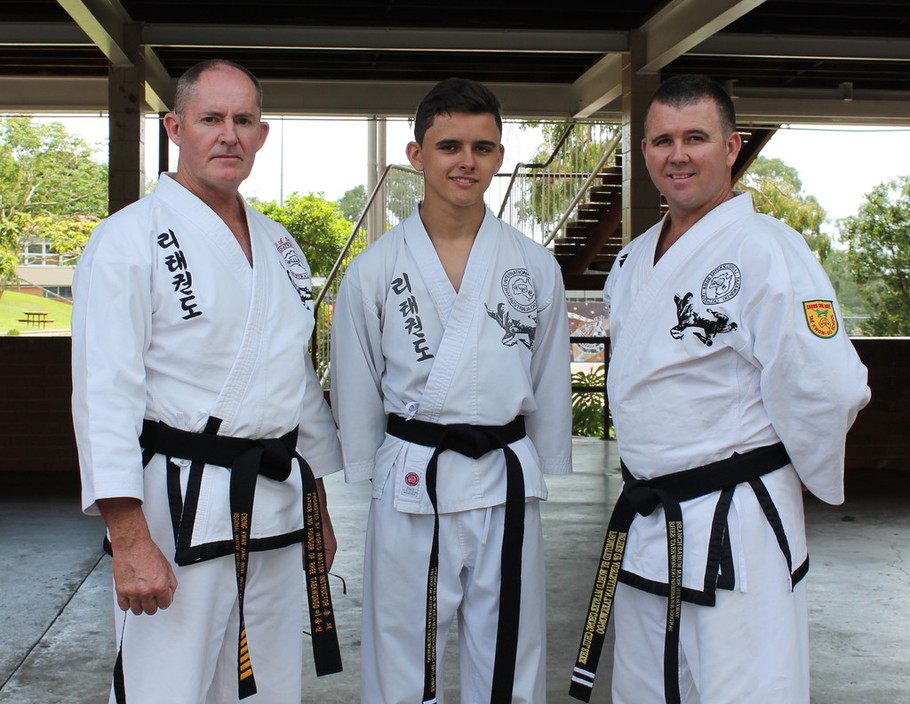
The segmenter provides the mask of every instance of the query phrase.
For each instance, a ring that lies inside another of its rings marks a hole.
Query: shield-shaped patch
[[[839,326],[832,301],[820,300],[813,300],[803,302],[807,322],[809,329],[816,335],[823,338],[831,338],[837,333]]]

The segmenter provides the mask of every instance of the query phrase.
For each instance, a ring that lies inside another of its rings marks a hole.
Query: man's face
[[[741,146],[740,136],[735,130],[729,135],[724,134],[717,105],[713,100],[706,99],[698,103],[678,108],[656,102],[652,104],[648,113],[645,138],[641,142],[648,171],[654,184],[667,200],[671,219],[694,222],[728,198],[731,192],[730,171]]]
[[[180,147],[178,179],[198,195],[209,191],[236,192],[238,185],[250,175],[256,153],[263,145],[268,133],[268,124],[261,122],[255,86],[246,75],[232,67],[219,67],[203,72],[195,85],[195,91],[188,99],[182,116],[170,112],[164,119],[170,139]]]
[[[415,169],[423,171],[426,189],[424,203],[426,207],[466,208],[482,206],[484,194],[502,164],[504,149],[500,142],[501,134],[493,115],[488,113],[454,113],[437,115],[430,128],[426,131],[422,144],[411,142],[407,148],[407,154],[410,162]]]

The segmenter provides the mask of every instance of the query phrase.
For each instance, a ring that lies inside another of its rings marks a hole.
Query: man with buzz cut
[[[304,586],[309,595],[318,673],[334,672],[341,668],[326,577],[336,547],[320,477],[342,468],[336,429],[305,347],[314,325],[309,266],[287,230],[247,205],[238,192],[267,136],[259,82],[247,69],[230,62],[213,59],[190,68],[178,81],[174,110],[163,119],[169,138],[180,148],[177,172],[162,174],[155,192],[111,216],[95,230],[75,273],[73,324],[73,412],[82,475],[84,511],[102,515],[108,529],[115,591],[118,654],[110,701],[119,704],[224,704],[242,699],[265,704],[300,704]]]
[[[372,479],[372,500],[367,532],[364,585],[361,700],[365,704],[412,704],[442,701],[441,679],[447,632],[458,617],[462,702],[545,703],[546,621],[543,557],[539,502],[547,497],[543,474],[571,471],[570,351],[566,305],[560,271],[551,253],[493,215],[482,198],[503,160],[500,102],[484,85],[456,77],[437,84],[419,104],[407,153],[411,165],[423,174],[426,195],[413,214],[358,256],[345,274],[334,313],[332,348],[332,405],[340,430],[347,481]]]
[[[678,75],[663,82],[649,103],[642,148],[649,175],[669,206],[665,218],[620,251],[604,290],[610,317],[612,353],[607,385],[625,481],[607,532],[599,574],[571,686],[573,696],[588,702],[615,587],[614,704],[809,704],[808,624],[805,579],[808,559],[802,500],[803,487],[830,504],[842,503],[845,436],[858,412],[869,401],[866,372],[844,330],[832,285],[802,236],[780,221],[754,212],[751,195],[731,190],[731,169],[741,148],[733,104],[720,85],[704,76]]]

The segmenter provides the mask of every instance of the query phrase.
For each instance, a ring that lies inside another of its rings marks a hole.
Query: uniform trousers
[[[787,566],[771,528],[748,486],[739,486],[736,495],[743,529],[732,533],[733,555],[742,555],[737,567],[748,575],[738,575],[735,591],[717,590],[715,607],[683,602],[680,623],[679,675],[682,704],[809,704],[808,616],[805,579],[791,589]],[[616,640],[613,670],[613,704],[664,704],[663,662],[667,607],[666,599],[620,583],[616,590],[614,619]]]
[[[114,601],[118,643],[122,643],[123,670],[127,704],[228,704],[239,701],[237,654],[239,623],[238,599],[233,555],[229,555],[182,567],[173,564],[178,585],[172,605],[152,615],[121,611]],[[300,704],[302,687],[302,656],[305,600],[302,546],[297,544],[274,550],[250,553],[244,607],[249,650],[258,693],[243,700],[244,704]],[[167,557],[174,554],[174,539],[168,507],[161,458],[156,456],[147,468],[144,511],[155,541]],[[112,690],[109,704],[115,704]]]
[[[427,573],[433,530],[433,515],[403,513],[395,509],[393,491],[384,491],[382,498],[372,500],[366,540],[361,675],[361,704],[420,704],[423,695]],[[447,634],[457,615],[458,621],[461,700],[464,704],[489,704],[495,651],[500,593],[501,555],[504,505],[440,515],[437,664],[437,701],[444,704],[444,663]],[[546,617],[542,534],[538,499],[530,499],[525,504],[525,528],[522,561],[522,588],[518,646],[512,704],[544,704],[546,697]]]

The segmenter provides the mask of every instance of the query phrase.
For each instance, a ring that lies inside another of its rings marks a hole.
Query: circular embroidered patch
[[[536,297],[532,282],[527,270],[523,268],[513,268],[504,273],[502,279],[502,288],[511,306],[519,312],[528,313],[536,309]]]
[[[703,304],[716,304],[723,303],[732,299],[739,293],[741,286],[741,272],[734,263],[724,263],[715,268],[705,279],[701,288],[701,299]]]
[[[418,474],[413,472],[409,472],[405,477],[405,483],[409,486],[418,486],[420,479]]]

